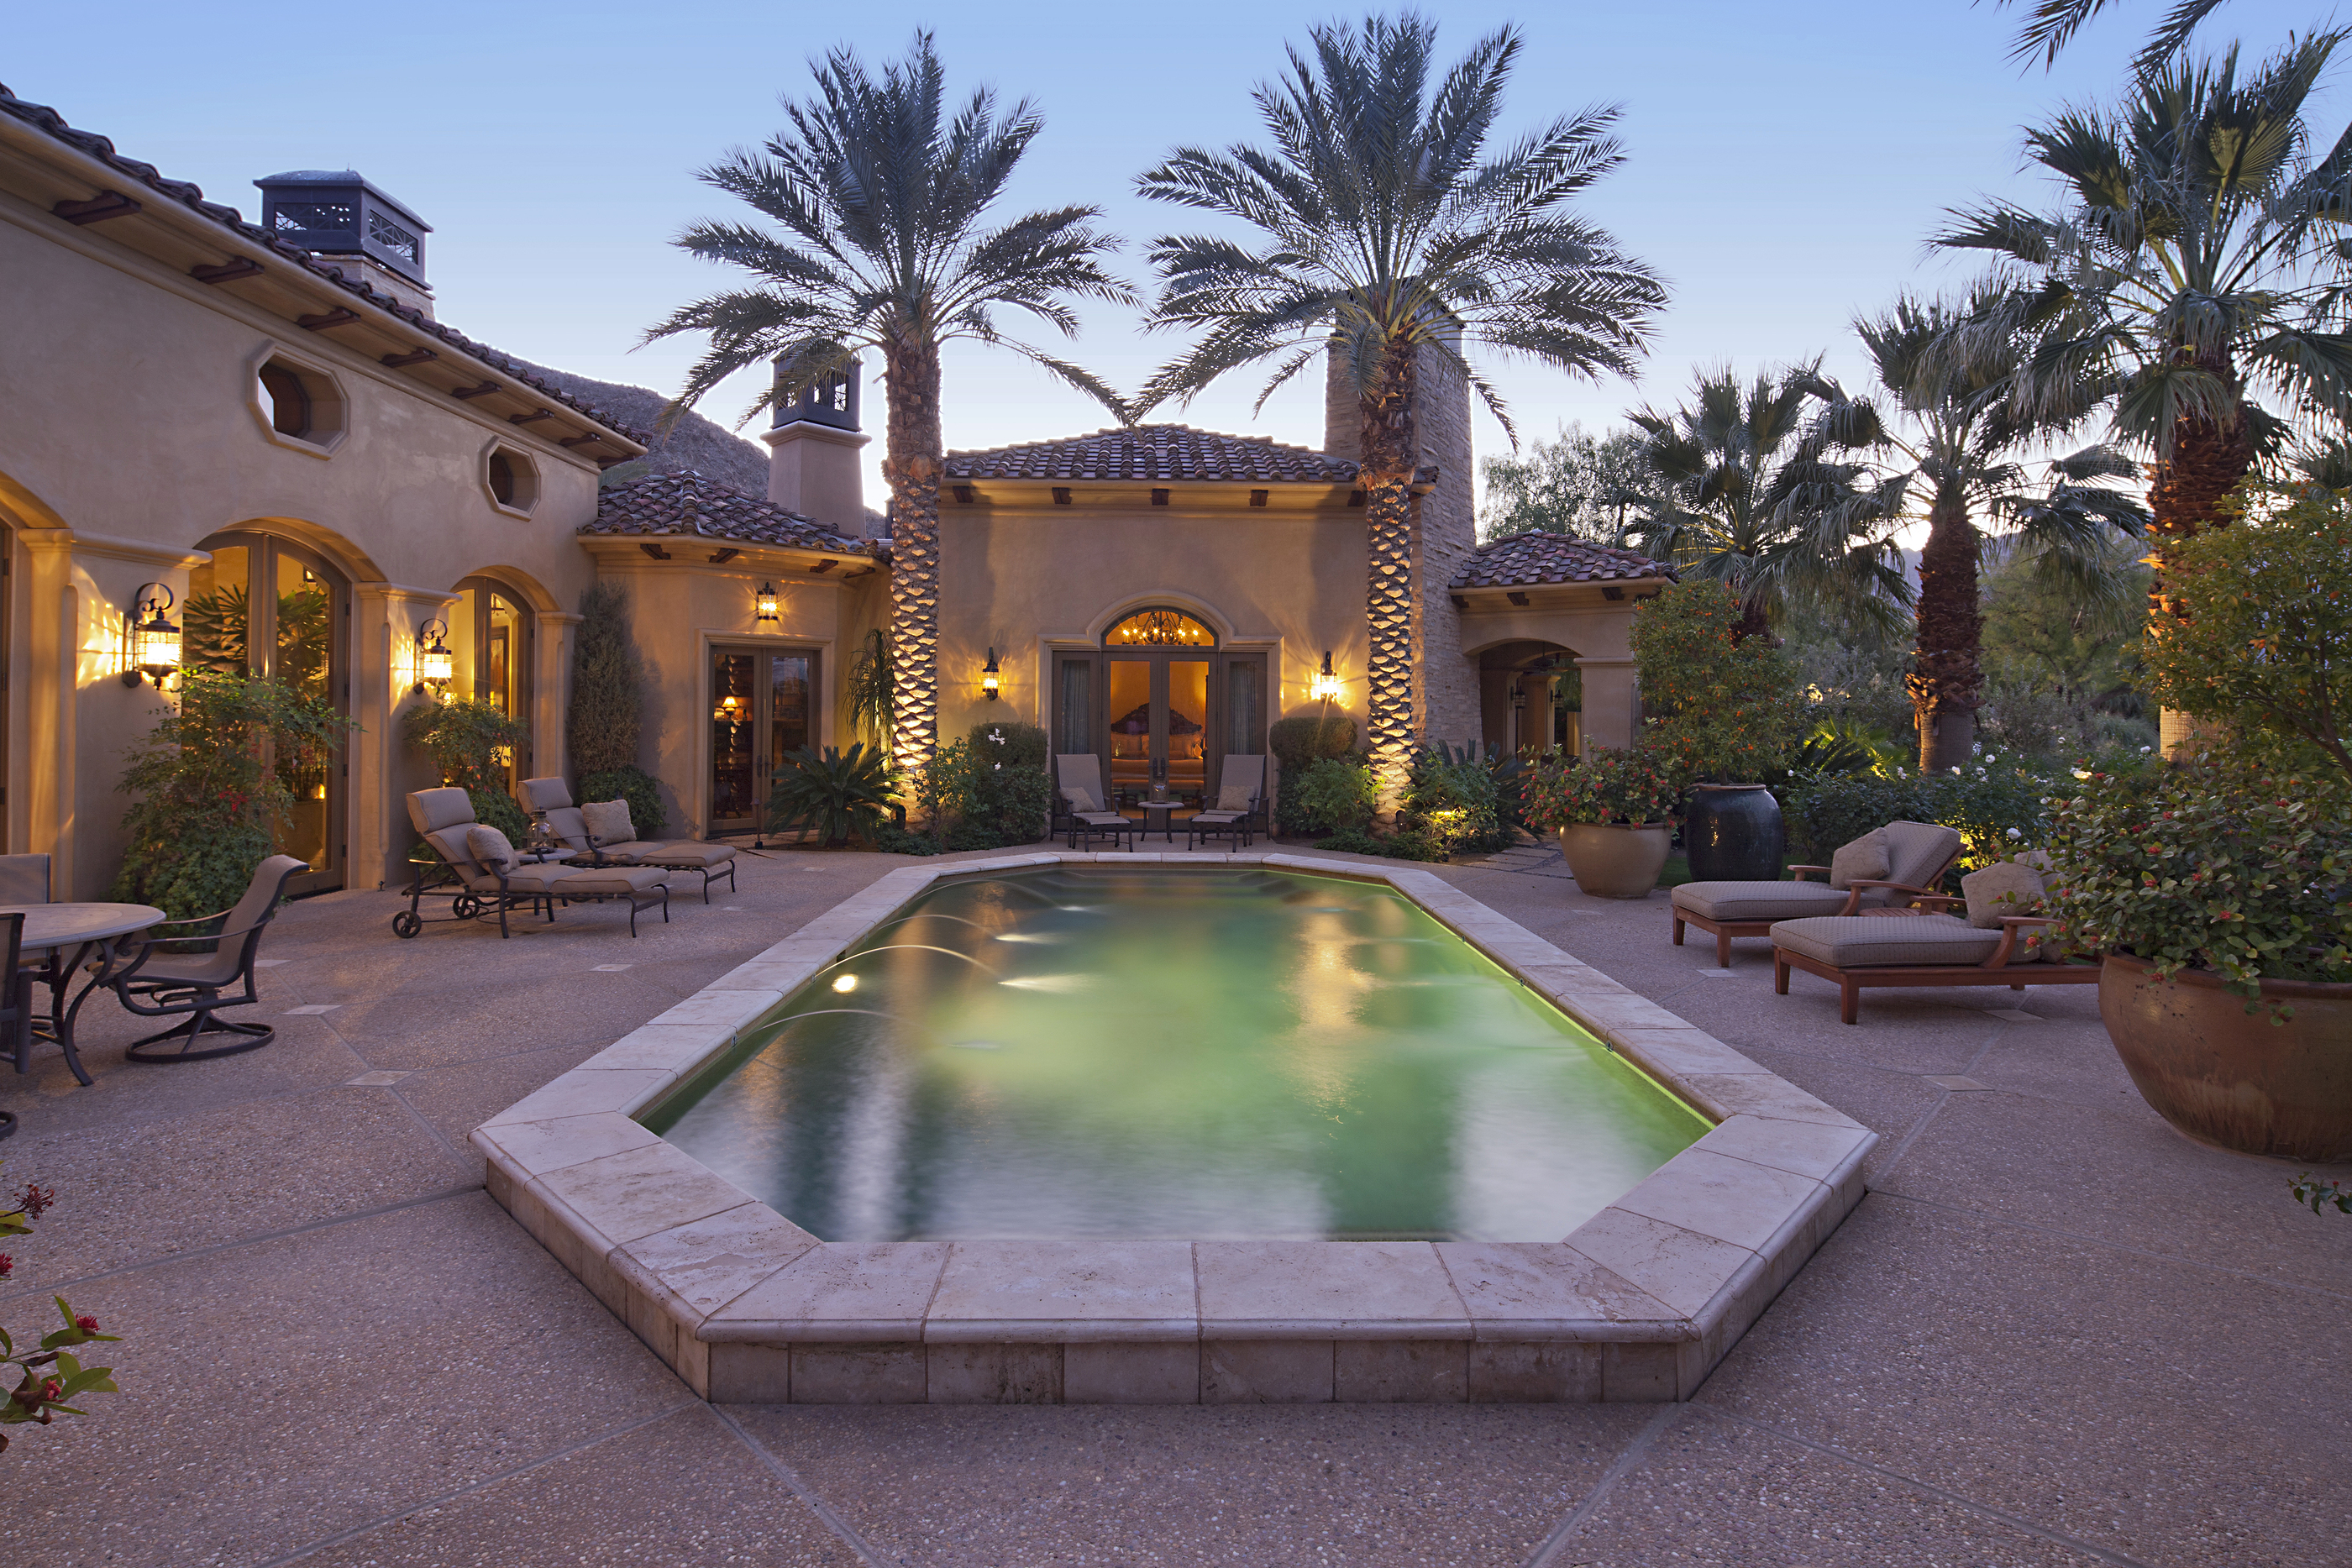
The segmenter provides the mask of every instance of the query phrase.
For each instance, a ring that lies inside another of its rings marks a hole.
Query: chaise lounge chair
[[[1066,834],[1069,849],[1077,850],[1080,839],[1124,841],[1130,852],[1139,824],[1120,813],[1108,809],[1102,789],[1100,761],[1094,754],[1055,755],[1055,813],[1048,831]]]
[[[1795,865],[1790,868],[1797,881],[1714,881],[1685,883],[1670,890],[1674,945],[1684,946],[1686,925],[1715,935],[1718,966],[1728,968],[1733,937],[1767,936],[1777,922],[1816,916],[1853,916],[1867,909],[1897,907],[1906,895],[1931,894],[1960,852],[1964,842],[1957,831],[1933,824],[1896,821],[1841,848],[1832,859],[1845,866]]]
[[[1200,810],[1188,821],[1188,851],[1196,838],[1202,841],[1220,836],[1235,840],[1240,847],[1248,847],[1255,829],[1263,823],[1266,758],[1264,755],[1229,754],[1223,760],[1220,789],[1213,805]]]
[[[625,900],[630,905],[630,934],[636,936],[636,914],[657,904],[668,920],[667,873],[658,868],[625,866],[579,867],[523,862],[499,832],[477,822],[470,800],[463,789],[443,788],[413,792],[406,799],[413,824],[463,886],[455,912],[461,919],[496,913],[502,938],[510,935],[509,914],[513,910],[544,911],[546,920],[553,921],[556,902],[584,903]],[[411,908],[395,921],[396,933],[415,936],[418,924],[417,906],[426,887],[426,869],[419,866],[411,892]]]
[[[2051,916],[2003,912],[2019,905],[1999,896],[1994,873],[2011,870],[1998,865],[1963,879],[1966,899],[1934,894],[1900,895],[1912,909],[1933,908],[1912,918],[1818,916],[1778,922],[1769,929],[1774,948],[1776,994],[1788,995],[1792,968],[1839,983],[1843,1023],[1858,1023],[1859,992],[1864,988],[2005,986],[2021,992],[2030,985],[2096,984],[2102,972],[2099,963],[2053,960],[2025,933],[2054,924]],[[2029,905],[2039,899],[2042,883],[2028,867],[2026,878],[2017,880]],[[1954,904],[1969,912],[1965,919],[1939,911]]]
[[[702,896],[708,905],[711,883],[723,873],[735,892],[735,846],[699,841],[639,841],[633,832],[615,840],[590,833],[583,808],[573,803],[564,779],[555,777],[522,780],[516,796],[527,813],[540,817],[570,852],[572,863],[580,863],[584,854],[588,866],[653,866],[671,871],[698,872],[702,878]]]
[[[158,925],[124,966],[104,978],[126,1009],[142,1017],[185,1017],[187,1021],[134,1042],[125,1052],[127,1060],[152,1064],[201,1061],[255,1050],[272,1042],[273,1026],[222,1020],[215,1016],[219,1009],[257,1003],[254,969],[261,936],[278,910],[288,879],[309,868],[305,861],[283,854],[266,857],[257,867],[243,896],[226,913]],[[173,950],[209,942],[210,952]],[[216,934],[195,930],[215,920],[222,924]]]

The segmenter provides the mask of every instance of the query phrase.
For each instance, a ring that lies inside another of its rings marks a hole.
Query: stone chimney
[[[861,452],[872,438],[860,431],[860,361],[853,358],[842,371],[774,405],[772,429],[761,437],[772,449],[768,495],[770,502],[821,523],[845,536],[859,537],[866,532],[866,515],[863,500]]]
[[[1418,465],[1437,469],[1433,486],[1417,500],[1413,562],[1414,606],[1414,720],[1417,740],[1476,743],[1483,737],[1476,660],[1462,654],[1459,620],[1448,586],[1476,543],[1469,384],[1462,367],[1452,356],[1424,349],[1418,368],[1415,405]],[[1360,458],[1360,419],[1358,398],[1344,351],[1336,344],[1327,357],[1325,453],[1352,461]]]

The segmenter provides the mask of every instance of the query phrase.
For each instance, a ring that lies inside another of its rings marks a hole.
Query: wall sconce
[[[167,679],[181,667],[182,630],[171,621],[166,612],[176,602],[170,587],[156,581],[140,586],[127,616],[131,662],[121,676],[125,686],[136,688],[143,673],[160,692]]]
[[[1340,682],[1334,673],[1331,652],[1325,650],[1320,669],[1311,684],[1309,694],[1313,699],[1327,702],[1337,700],[1341,695]]]
[[[982,688],[986,698],[992,701],[998,700],[1000,695],[1000,673],[996,652],[992,645],[988,650],[987,660],[982,674]]]
[[[454,675],[454,654],[443,640],[448,631],[447,623],[436,617],[421,623],[417,634],[416,667],[418,678],[413,688],[414,694],[422,694],[431,685],[436,696],[444,695]]]
[[[713,716],[716,722],[730,724],[743,722],[748,716],[748,709],[742,698],[732,695],[720,696],[714,706]]]
[[[780,623],[780,596],[772,583],[763,582],[756,593],[756,622],[760,623],[775,624]]]

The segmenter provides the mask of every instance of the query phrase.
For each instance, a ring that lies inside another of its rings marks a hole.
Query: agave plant
[[[843,844],[852,832],[871,843],[883,820],[891,814],[896,781],[887,755],[857,742],[845,753],[834,747],[803,747],[787,756],[775,772],[768,805],[770,832],[813,830],[826,845]]]

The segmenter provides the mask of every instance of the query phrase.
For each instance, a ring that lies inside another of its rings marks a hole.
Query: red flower
[[[6,1254],[0,1254],[0,1278],[5,1278],[13,1269],[13,1260],[11,1256]]]
[[[93,1316],[84,1315],[77,1317],[74,1321],[76,1326],[82,1333],[94,1334],[99,1332],[99,1322]]]

